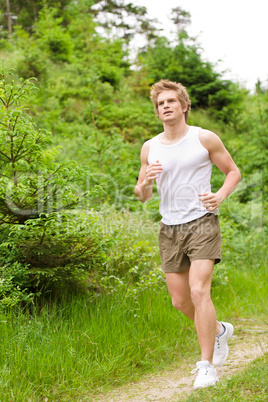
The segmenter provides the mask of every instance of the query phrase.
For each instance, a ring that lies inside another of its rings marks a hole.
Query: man
[[[192,104],[186,89],[180,84],[167,80],[162,80],[152,86],[151,97],[157,114],[163,123],[164,132],[144,143],[141,152],[141,167],[135,193],[141,202],[145,202],[152,197],[153,185],[156,180],[160,201],[160,213],[162,217],[159,234],[159,246],[162,266],[173,306],[194,321],[201,350],[201,360],[196,363],[198,374],[194,384],[194,389],[215,385],[218,380],[215,367],[223,364],[229,355],[227,342],[233,334],[233,324],[218,322],[210,294],[214,263],[220,262],[221,254],[221,240],[218,216],[218,207],[235,189],[241,177],[238,169],[219,137],[213,132],[186,124]],[[226,176],[223,186],[215,193],[211,192],[210,180],[213,162]]]

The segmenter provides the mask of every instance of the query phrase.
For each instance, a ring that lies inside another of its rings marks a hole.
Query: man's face
[[[184,118],[184,114],[186,110],[186,107],[182,108],[182,106],[177,96],[177,95],[176,91],[172,90],[166,90],[159,94],[158,99],[158,110],[159,118],[164,122],[173,121],[179,119]]]

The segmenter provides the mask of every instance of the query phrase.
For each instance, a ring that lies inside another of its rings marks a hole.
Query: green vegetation
[[[160,271],[156,270],[150,275],[144,276],[133,289],[123,282],[117,282],[112,294],[99,294],[86,298],[80,295],[75,296],[65,295],[60,302],[41,300],[39,305],[23,311],[18,308],[1,313],[0,326],[2,337],[0,358],[1,372],[1,383],[0,400],[10,400],[23,401],[33,399],[37,401],[47,398],[53,400],[89,400],[99,392],[104,392],[114,387],[137,379],[145,373],[162,371],[172,363],[177,364],[190,356],[193,361],[198,358],[199,348],[193,323],[173,308]],[[267,315],[267,309],[265,285],[267,278],[264,267],[259,267],[258,278],[250,269],[250,265],[234,267],[231,263],[225,268],[229,274],[228,281],[218,272],[218,281],[222,281],[221,286],[214,282],[214,299],[220,318],[229,319],[236,325],[237,319],[252,317],[261,319]],[[230,380],[219,385],[227,396],[232,397],[234,389],[242,395],[242,390],[235,380]],[[262,380],[254,387],[256,395],[264,395],[266,383]]]
[[[162,290],[159,294],[155,292],[147,292],[137,298],[129,297],[122,298],[122,294],[94,299],[73,298],[70,305],[67,300],[61,305],[45,306],[39,311],[32,311],[28,314],[17,313],[1,317],[1,332],[4,340],[1,344],[1,383],[0,400],[10,400],[12,396],[18,401],[25,401],[29,397],[37,401],[47,398],[53,400],[80,400],[93,394],[98,390],[103,390],[135,379],[141,374],[157,368],[164,367],[173,361],[184,356],[183,349],[194,332],[193,326],[189,327],[189,322],[174,315],[172,308],[167,301],[168,295]],[[173,335],[175,331],[179,335],[180,343]]]
[[[242,372],[225,381],[221,382],[212,388],[195,392],[193,396],[189,397],[184,400],[191,401],[230,401],[234,402],[245,401],[263,401],[267,400],[267,382],[268,368],[267,364],[268,360],[268,355],[267,353],[262,357],[257,359],[252,363]]]
[[[198,348],[192,324],[172,308],[161,271],[157,242],[159,214],[157,196],[145,204],[139,203],[133,195],[140,164],[139,154],[142,143],[162,130],[161,122],[155,117],[149,94],[151,84],[160,78],[170,78],[186,85],[191,95],[193,106],[189,123],[207,128],[219,134],[241,170],[242,180],[237,190],[221,207],[220,216],[223,238],[223,262],[215,268],[212,292],[220,319],[256,318],[262,320],[267,314],[267,280],[266,257],[268,167],[267,162],[268,92],[261,82],[257,82],[255,92],[251,94],[236,83],[224,80],[213,64],[203,61],[199,43],[186,32],[191,15],[178,7],[173,10],[171,19],[178,34],[172,40],[161,35],[154,22],[148,18],[146,9],[120,0],[92,1],[49,0],[28,2],[0,0],[1,10],[8,10],[0,15],[0,58],[2,62],[0,77],[0,297],[1,354],[0,400],[77,400],[137,378],[146,372],[160,370],[190,353],[198,355]],[[223,175],[215,168],[212,183],[213,189],[219,189],[224,179]],[[144,45],[134,54],[134,44],[138,36],[144,38]],[[226,388],[232,390],[232,384],[227,381]],[[255,393],[262,397],[263,387]]]

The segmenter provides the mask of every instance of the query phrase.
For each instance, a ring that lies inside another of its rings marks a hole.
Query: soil
[[[195,368],[195,361],[186,359],[178,368],[178,364],[173,366],[167,371],[163,371],[158,374],[144,376],[141,381],[125,385],[106,394],[100,395],[94,398],[94,402],[104,401],[109,402],[125,402],[129,401],[136,402],[161,401],[177,401],[182,400],[193,392],[193,384],[196,374],[191,374],[191,370]],[[227,360],[223,366],[217,368],[217,372],[219,380],[233,376],[236,372],[245,368],[250,362],[268,352],[268,324],[250,319],[239,319],[234,324],[235,330],[234,334],[228,343],[229,347],[229,355]]]

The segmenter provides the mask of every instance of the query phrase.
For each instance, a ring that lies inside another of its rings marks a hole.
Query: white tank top
[[[167,225],[183,224],[201,217],[209,212],[204,207],[197,195],[212,191],[210,182],[212,169],[212,162],[209,156],[209,152],[204,148],[199,139],[199,135],[200,127],[190,126],[188,133],[177,143],[170,145],[165,145],[160,142],[159,138],[160,134],[150,140],[150,148],[148,158],[148,163],[151,164],[158,160],[163,166],[163,170],[156,180],[157,188],[160,199],[160,203],[159,210],[162,217],[162,222]],[[218,214],[218,209],[211,213]]]

